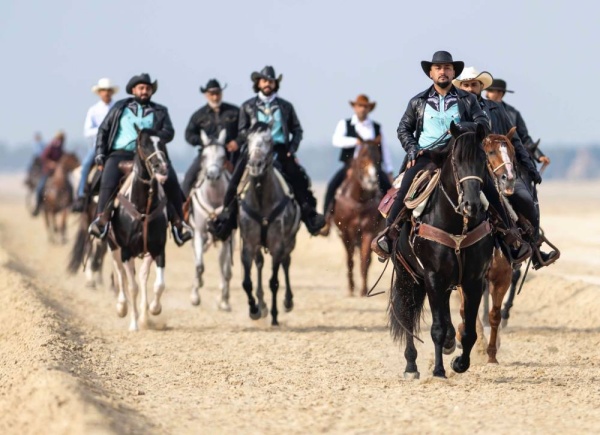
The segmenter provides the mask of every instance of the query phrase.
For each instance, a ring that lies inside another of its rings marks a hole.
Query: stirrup
[[[109,223],[105,224],[102,229],[100,222],[100,217],[97,217],[90,225],[88,228],[88,233],[93,236],[101,240],[105,238],[108,233],[109,225]]]
[[[193,238],[192,232],[190,227],[184,222],[181,222],[181,228],[182,230],[180,234],[178,227],[172,224],[171,228],[175,243],[180,247],[181,246]]]

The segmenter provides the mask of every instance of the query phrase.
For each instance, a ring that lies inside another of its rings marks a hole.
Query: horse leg
[[[165,254],[164,252],[155,258],[157,267],[155,281],[153,290],[154,294],[154,297],[151,303],[150,302],[149,310],[152,315],[158,315],[162,312],[161,297],[166,288],[164,272],[165,272]]]
[[[140,302],[140,311],[139,322],[142,327],[148,327],[148,307],[147,284],[150,270],[153,260],[152,256],[148,253],[146,253],[142,260],[138,276],[139,276],[139,281],[141,297]]]
[[[434,377],[446,378],[443,362],[443,348],[447,333],[447,326],[446,321],[448,316],[446,312],[449,308],[449,293],[447,294],[448,285],[442,282],[435,282],[431,277],[427,277],[426,282],[427,294],[431,309],[432,318],[431,335],[435,350],[435,363],[433,373]]]
[[[368,271],[370,266],[371,260],[371,251],[370,247],[371,241],[374,235],[368,234],[362,234],[361,241],[360,256],[361,254],[361,267],[362,283],[361,296],[366,298],[368,289],[367,281]]]
[[[67,218],[67,209],[64,209],[61,213],[61,221],[60,228],[61,238],[61,242],[62,244],[66,244],[67,240],[66,236]]]
[[[291,255],[288,255],[283,259],[282,264],[284,272],[286,288],[285,295],[284,304],[284,308],[286,312],[292,312],[294,305],[293,298],[293,294],[291,288],[290,280],[289,275],[289,269],[291,262]]]
[[[232,310],[229,302],[230,292],[230,282],[232,275],[232,240],[231,238],[222,243],[219,259],[221,274],[221,300],[218,306],[219,310],[228,312]]]
[[[354,237],[349,231],[342,232],[343,242],[345,246],[346,250],[347,258],[347,274],[349,286],[349,297],[354,295],[355,286],[353,274],[354,258],[353,260],[355,242]]]
[[[501,305],[505,295],[511,283],[512,274],[511,273],[511,267],[508,261],[496,249],[491,269],[488,274],[489,280],[489,291],[492,301],[492,307],[489,313],[489,317],[491,328],[489,343],[487,349],[488,359],[488,363],[498,363],[496,357],[497,351],[500,346],[500,339],[498,332],[501,320]]]
[[[445,314],[445,320],[447,327],[446,337],[445,338],[442,351],[443,351],[443,354],[448,355],[452,354],[456,348],[456,337],[457,333],[453,325],[451,315],[450,309],[449,308]]]
[[[192,305],[196,306],[200,305],[201,300],[199,290],[203,285],[203,276],[204,270],[203,257],[204,241],[202,232],[196,224],[196,230],[194,231],[193,246],[195,258],[195,265],[196,273],[195,280],[190,297],[190,301]]]
[[[253,260],[253,256],[251,252],[244,246],[242,248],[242,261],[244,272],[244,277],[242,285],[247,295],[249,307],[249,314],[251,319],[255,320],[259,319],[261,315],[259,306],[257,306],[256,301],[252,293],[251,268]]]
[[[131,307],[130,322],[129,331],[136,331],[139,329],[138,324],[138,310],[137,303],[138,289],[138,284],[136,279],[135,264],[135,258],[130,258],[125,261],[125,269],[129,286],[128,284],[127,288],[129,297],[129,303]]]
[[[256,253],[255,262],[257,269],[257,297],[262,317],[265,318],[268,314],[268,307],[264,300],[264,291],[262,283],[262,271],[264,264],[264,257],[260,250]]]
[[[452,369],[458,373],[463,373],[467,371],[470,365],[470,353],[477,339],[476,324],[479,307],[481,301],[484,285],[484,280],[473,280],[463,283],[463,292],[465,308],[464,311],[465,315],[464,330],[462,334],[461,342],[463,351],[461,355],[454,358],[451,363]]]
[[[96,284],[102,286],[103,284],[103,277],[102,273],[103,263],[107,248],[107,243],[102,241],[93,241],[93,254],[92,269],[94,280]]]
[[[119,249],[110,252],[113,258],[113,275],[116,279],[118,289],[117,302],[116,308],[118,316],[122,318],[126,316],[128,309],[127,303],[127,299],[125,294],[126,288],[126,282],[125,278],[126,274],[126,271],[121,260],[121,254]]]
[[[46,228],[47,232],[48,240],[49,244],[54,242],[53,227],[52,226],[51,215],[48,210],[44,207],[44,215]]]
[[[278,320],[277,318],[278,314],[277,305],[277,294],[279,286],[278,273],[281,262],[279,260],[279,256],[273,256],[272,275],[269,283],[272,295],[272,306],[271,310],[272,320],[271,326],[279,326]]]
[[[516,293],[517,285],[521,276],[521,272],[520,268],[512,271],[512,280],[509,295],[505,303],[501,313],[501,319],[502,317],[501,325],[504,329],[507,325],[507,323],[510,316],[510,311],[513,305],[514,300]]]
[[[92,264],[91,258],[89,258],[85,265],[84,271],[86,278],[86,282],[85,286],[88,288],[95,289],[96,287],[96,283],[94,278],[94,274],[92,268]]]

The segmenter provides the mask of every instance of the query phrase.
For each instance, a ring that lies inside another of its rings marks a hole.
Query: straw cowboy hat
[[[226,84],[222,87],[217,79],[210,79],[207,83],[205,87],[200,87],[201,94],[210,91],[214,91],[221,92],[225,89],[227,88],[227,84]]]
[[[446,51],[438,51],[433,54],[431,62],[427,61],[421,61],[421,65],[423,70],[427,77],[430,77],[430,72],[432,65],[437,64],[452,64],[454,68],[455,72],[455,76],[459,76],[463,70],[464,66],[464,62],[460,61],[453,61],[452,55]]]
[[[376,105],[376,102],[370,102],[368,96],[364,95],[365,94],[361,94],[357,96],[355,101],[349,101],[350,105],[353,107],[358,104],[359,105],[365,105],[369,108],[369,112],[373,111]]]
[[[483,89],[487,89],[491,86],[493,82],[493,78],[491,74],[486,71],[480,72],[473,67],[466,67],[460,76],[453,80],[453,85],[458,88],[463,81],[467,81],[476,80],[480,81],[483,85]]]
[[[497,91],[501,91],[507,93],[513,93],[515,92],[511,90],[507,90],[507,85],[505,80],[501,79],[494,79],[491,85],[486,89],[488,90]]]
[[[132,77],[129,81],[126,86],[126,91],[128,94],[132,94],[132,89],[139,84],[146,84],[152,86],[152,94],[156,93],[157,89],[157,79],[153,83],[148,73],[143,73]]]
[[[97,85],[92,86],[91,91],[97,94],[101,90],[107,89],[111,89],[114,93],[118,93],[119,89],[119,86],[112,84],[111,80],[108,78],[101,78],[100,80],[99,78]]]

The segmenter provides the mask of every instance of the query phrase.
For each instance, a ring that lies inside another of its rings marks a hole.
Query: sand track
[[[597,183],[576,191],[596,195],[576,212],[564,205],[563,188],[550,185],[544,201],[546,213],[544,225],[564,250],[561,262],[546,271],[534,273],[516,302],[509,328],[503,331],[498,366],[487,366],[483,357],[476,354],[471,370],[461,376],[452,374],[447,359],[448,381],[431,379],[432,347],[425,319],[418,359],[422,380],[414,382],[403,381],[404,357],[387,333],[385,312],[386,296],[366,299],[345,297],[345,263],[338,238],[309,239],[303,229],[292,261],[292,280],[296,303],[294,312],[280,314],[281,327],[273,330],[266,321],[252,322],[247,315],[247,306],[240,282],[240,266],[236,256],[232,293],[233,313],[220,313],[215,306],[219,294],[214,252],[210,251],[201,308],[192,307],[188,301],[193,275],[191,247],[178,249],[169,241],[163,313],[157,319],[160,329],[127,333],[127,321],[116,317],[113,295],[105,288],[85,289],[83,276],[71,277],[65,275],[67,246],[48,246],[41,221],[28,218],[20,200],[3,193],[0,214],[0,321],[2,325],[0,363],[0,433],[219,433],[244,432],[421,433],[446,432],[594,433],[600,423],[600,290],[597,263],[600,244],[597,219],[600,202]],[[577,199],[569,192],[574,207]]]

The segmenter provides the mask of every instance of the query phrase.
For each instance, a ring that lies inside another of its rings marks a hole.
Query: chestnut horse
[[[349,294],[353,296],[355,288],[353,273],[354,261],[353,257],[355,248],[360,250],[362,282],[361,296],[367,296],[367,275],[371,260],[371,252],[370,245],[372,240],[383,227],[383,219],[378,210],[378,205],[381,199],[376,162],[381,161],[378,147],[370,145],[364,145],[360,150],[359,154],[353,161],[345,179],[337,193],[332,217],[340,232],[342,241],[346,249],[349,289]]]
[[[73,153],[64,153],[57,163],[54,173],[47,180],[44,190],[42,207],[44,212],[46,226],[48,233],[48,238],[51,243],[55,242],[55,234],[60,233],[61,242],[66,243],[66,226],[67,214],[73,200],[73,190],[68,178],[70,172],[71,172],[80,165],[78,157]],[[57,225],[57,215],[60,214],[60,223]]]

